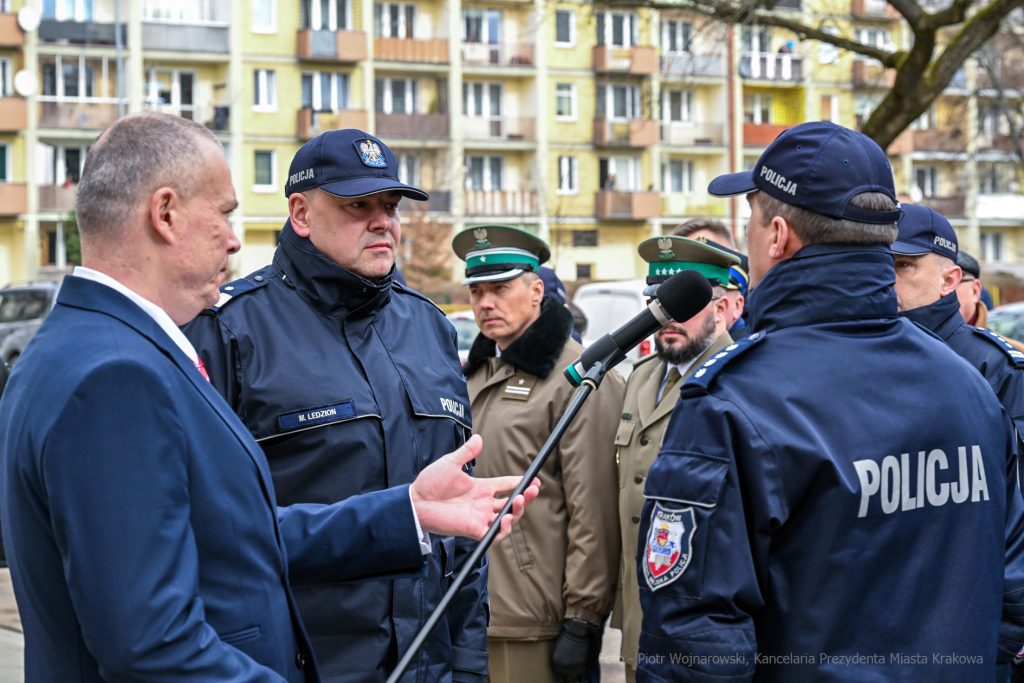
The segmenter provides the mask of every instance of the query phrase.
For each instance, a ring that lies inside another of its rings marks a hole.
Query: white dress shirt
[[[660,403],[665,388],[667,384],[668,376],[672,368],[676,368],[682,378],[688,370],[696,360],[696,357],[688,362],[681,364],[669,363],[666,367],[659,388],[657,399],[657,403]]]

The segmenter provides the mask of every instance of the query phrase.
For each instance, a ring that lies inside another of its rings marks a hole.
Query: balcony
[[[17,15],[12,13],[0,13],[0,47],[15,47],[23,45],[25,41],[25,36],[17,22]]]
[[[7,216],[17,215],[26,213],[28,209],[28,199],[27,186],[23,184],[6,183],[0,182],[0,215]]]
[[[638,75],[649,75],[655,73],[658,67],[657,49],[653,47],[634,46],[624,49],[617,49],[607,45],[598,45],[593,48],[593,68],[596,73],[626,73]]]
[[[429,201],[421,201],[404,198],[404,205],[399,207],[407,214],[414,213],[419,214],[431,212],[438,213],[448,213],[450,210],[450,191],[428,191]]]
[[[22,130],[27,127],[27,103],[24,98],[11,96],[13,97],[0,97],[0,132],[13,132]]]
[[[717,123],[689,122],[670,122],[661,124],[661,144],[672,146],[684,146],[721,145],[725,144],[725,125]]]
[[[802,81],[802,55],[790,53],[759,53],[745,52],[741,57],[739,68],[739,72],[742,78],[782,81]]]
[[[498,140],[519,141],[535,139],[535,117],[506,117],[487,118],[463,117],[463,132],[466,140]]]
[[[857,18],[864,19],[879,19],[889,21],[896,21],[902,17],[893,7],[883,0],[851,0],[851,15]]]
[[[449,118],[447,114],[395,114],[377,113],[375,116],[376,132],[377,137],[428,138],[445,139],[449,138]]]
[[[725,59],[720,55],[694,55],[690,53],[666,53],[660,57],[660,71],[662,75],[671,76],[720,78],[725,76]]]
[[[449,56],[448,41],[444,39],[413,39],[382,37],[374,38],[374,56],[376,60],[387,61],[441,64],[449,64]]]
[[[979,219],[998,219],[1018,221],[1024,214],[1024,196],[1013,194],[980,194],[977,199],[977,214]]]
[[[537,214],[536,192],[525,190],[466,190],[465,195],[465,216],[531,216]]]
[[[65,212],[73,210],[75,206],[77,195],[77,184],[68,184],[67,186],[55,185],[45,185],[39,187],[39,209],[42,211]]]
[[[658,138],[658,126],[657,121],[650,119],[634,119],[626,121],[612,121],[602,117],[594,118],[593,127],[593,143],[598,146],[613,146],[646,147],[657,144]]]
[[[941,130],[937,129],[930,129],[926,130],[913,130],[913,150],[927,152],[962,153],[966,151],[966,136],[958,129]]]
[[[961,217],[965,215],[965,195],[955,195],[944,197],[924,197],[917,204],[930,208],[944,217]]]
[[[366,34],[361,31],[340,31],[301,29],[297,35],[297,55],[300,60],[329,61],[352,63],[367,60],[367,49]]]
[[[979,151],[989,151],[1005,153],[1015,153],[1015,146],[1012,137],[1006,134],[983,132],[977,137],[977,146]]]
[[[58,21],[44,18],[39,25],[38,32],[40,42],[83,45],[95,45],[112,46],[116,44],[116,24],[110,24],[91,22]],[[122,23],[122,45],[127,45],[127,26]]]
[[[852,75],[852,82],[855,87],[865,87],[892,88],[894,84],[896,75],[895,69],[887,69],[880,64],[867,60],[857,60],[853,62]]]
[[[298,110],[297,117],[296,135],[299,139],[304,141],[312,139],[324,132],[335,130],[354,128],[363,131],[367,130],[367,111],[350,109],[336,112],[314,112],[310,107]]]
[[[534,45],[530,43],[502,43],[498,44],[480,43],[463,43],[462,48],[462,60],[464,65],[495,66],[519,66],[530,67],[534,65]]]
[[[659,216],[661,211],[660,196],[658,192],[632,192],[602,191],[595,193],[595,218],[602,219],[643,220]]]
[[[229,53],[229,30],[227,25],[183,24],[144,21],[142,25],[142,42],[145,50],[154,50],[217,53]]]
[[[714,200],[698,194],[676,193],[666,193],[661,196],[663,216],[693,216],[722,217],[726,215],[726,205],[724,200]]]
[[[743,124],[743,144],[749,146],[766,146],[770,144],[783,132],[796,124],[766,124],[746,123]]]
[[[39,105],[39,127],[51,128],[104,129],[118,119],[118,106],[116,102],[107,101],[93,102],[67,102],[41,101]]]

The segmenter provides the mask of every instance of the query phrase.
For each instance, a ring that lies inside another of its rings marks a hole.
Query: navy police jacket
[[[224,287],[220,306],[199,316],[185,330],[202,358],[212,381],[267,454],[279,504],[330,503],[358,494],[410,483],[425,466],[462,445],[471,427],[468,396],[457,353],[456,333],[441,311],[422,296],[394,283],[390,275],[373,283],[340,267],[285,224],[272,264]],[[326,682],[383,682],[445,592],[455,570],[474,545],[469,539],[434,537],[427,578],[360,585],[296,587],[295,596]],[[484,680],[487,670],[486,558],[482,560],[402,680],[419,683]]]
[[[638,672],[639,681],[987,681],[996,675],[996,660],[1009,661],[1024,641],[1019,615],[1024,585],[1004,587],[1005,529],[1012,518],[1011,544],[1021,537],[1020,496],[1007,471],[1017,457],[1011,423],[984,379],[938,339],[897,315],[892,255],[884,245],[812,245],[772,268],[750,297],[752,335],[714,355],[686,381],[646,485],[637,556],[643,619]]]
[[[17,363],[0,404],[0,440],[3,535],[25,638],[25,680],[29,683],[98,683],[102,681],[244,683],[315,683],[320,680],[290,587],[391,575],[406,567],[411,576],[425,569],[406,486],[378,492],[332,506],[303,505],[277,509],[267,462],[251,435],[188,358],[154,320],[127,297],[102,284],[69,275],[64,281],[55,306]]]

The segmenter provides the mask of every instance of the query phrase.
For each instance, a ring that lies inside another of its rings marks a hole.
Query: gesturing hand
[[[420,472],[410,489],[414,508],[424,531],[445,536],[460,536],[481,539],[506,502],[507,497],[519,483],[520,477],[511,476],[486,479],[469,476],[461,468],[480,454],[482,439],[475,434],[458,450],[442,457]],[[512,514],[503,518],[495,543],[499,542],[511,532],[512,524],[521,517],[526,507],[539,493],[540,481],[535,479],[522,495],[517,496],[513,503]],[[498,498],[503,493],[506,497]]]

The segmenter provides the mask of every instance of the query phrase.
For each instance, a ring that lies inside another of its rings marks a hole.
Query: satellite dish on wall
[[[14,81],[14,87],[16,92],[23,97],[30,97],[36,94],[38,90],[38,80],[34,72],[27,70],[22,70],[15,74]]]
[[[39,26],[41,19],[40,12],[34,6],[24,6],[18,13],[18,23],[24,32],[31,32],[36,30]]]
[[[740,77],[743,78],[751,78],[751,69],[750,64],[748,60],[740,60],[737,70]]]

